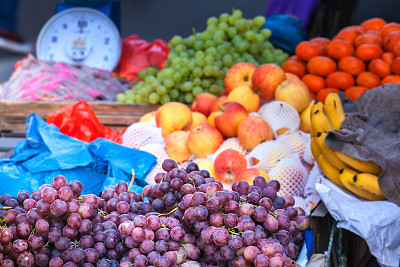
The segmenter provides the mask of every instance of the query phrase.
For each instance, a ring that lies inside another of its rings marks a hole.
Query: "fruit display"
[[[133,89],[127,91],[123,94],[118,94],[117,101],[125,103],[147,103],[154,104],[171,102],[179,102],[189,104],[193,102],[196,96],[202,93],[209,93],[219,96],[224,89],[224,78],[229,68],[237,62],[249,62],[257,66],[264,63],[274,63],[281,65],[287,60],[288,55],[280,49],[276,49],[268,40],[271,33],[268,29],[260,29],[265,22],[265,17],[257,16],[252,19],[243,19],[241,10],[235,9],[231,14],[223,13],[218,17],[210,17],[207,21],[207,28],[202,32],[198,32],[193,28],[193,35],[186,37],[176,36],[172,37],[168,44],[170,52],[162,70],[152,67],[141,71],[137,76],[143,80],[134,85]]]
[[[317,100],[324,102],[328,93],[332,91],[336,92],[343,91],[345,96],[354,101],[364,92],[383,84],[400,82],[400,24],[395,22],[387,22],[380,18],[372,18],[363,22],[359,25],[348,26],[339,31],[332,40],[322,37],[318,37],[299,43],[295,51],[295,55],[291,56],[282,66],[285,71],[297,75],[306,84]]]
[[[221,184],[194,163],[189,164],[186,168],[181,168],[172,160],[164,160],[163,171],[154,176],[157,184],[143,188],[143,193],[149,200],[144,200],[143,196],[129,190],[131,186],[124,182],[119,182],[114,186],[107,186],[99,197],[93,194],[81,195],[84,186],[78,181],[68,182],[64,176],[58,175],[54,177],[51,184],[43,184],[34,193],[22,190],[15,196],[5,194],[0,197],[1,208],[0,249],[0,265],[25,267],[36,266],[103,266],[154,266],[158,267],[179,266],[298,266],[294,261],[298,257],[303,241],[302,231],[310,227],[309,220],[301,208],[294,208],[294,200],[291,196],[277,197],[280,185],[276,180],[268,182],[260,176],[255,178],[253,186],[244,181],[233,184],[231,190],[224,190]]]
[[[314,158],[322,171],[326,177],[339,186],[352,192],[360,197],[369,200],[384,200],[386,199],[379,186],[378,181],[378,177],[381,172],[381,168],[372,161],[364,161],[334,150],[330,149],[325,142],[325,137],[327,132],[336,129],[340,129],[341,124],[345,118],[345,114],[343,111],[342,103],[337,93],[332,92],[327,95],[324,105],[321,101],[315,102],[311,108],[311,150]]]

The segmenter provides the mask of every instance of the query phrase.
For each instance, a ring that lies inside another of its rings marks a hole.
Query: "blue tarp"
[[[131,190],[140,193],[147,183],[143,180],[156,164],[156,157],[150,153],[122,146],[105,139],[100,139],[87,143],[61,133],[56,126],[48,124],[36,114],[31,114],[26,119],[26,129],[27,135],[26,140],[20,142],[15,148],[13,156],[9,158],[0,159],[0,195],[7,193],[16,197],[19,190],[26,190],[30,192],[37,190],[41,184],[51,184],[52,178],[57,175],[64,175],[69,181],[78,180],[83,184],[83,194],[91,193],[98,195],[107,185],[114,185],[119,181],[125,181],[129,183],[133,169],[135,173],[135,182]]]

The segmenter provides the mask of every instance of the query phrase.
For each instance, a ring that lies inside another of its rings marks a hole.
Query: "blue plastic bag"
[[[83,184],[83,194],[91,193],[98,195],[109,185],[114,185],[119,181],[130,182],[133,168],[135,175],[135,183],[130,190],[140,193],[146,184],[145,178],[156,165],[156,157],[150,153],[122,146],[105,139],[96,139],[90,143],[86,143],[61,133],[56,126],[48,124],[36,114],[31,114],[26,119],[26,126],[27,138],[16,146],[13,157],[0,159],[0,195],[7,193],[16,197],[19,190],[26,190],[30,192],[37,190],[39,186],[46,183],[51,184],[52,178],[57,175],[64,175],[69,181],[78,180]]]

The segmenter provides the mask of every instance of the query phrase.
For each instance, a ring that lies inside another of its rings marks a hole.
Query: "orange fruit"
[[[315,44],[319,47],[321,51],[320,55],[326,55],[326,48],[328,44],[329,44],[331,40],[325,37],[315,37],[310,40],[310,42]]]
[[[337,65],[336,67],[336,62],[330,58],[326,56],[318,56],[311,58],[307,63],[307,71],[312,74],[318,74],[316,75],[326,76],[331,73],[335,71],[336,71]]]
[[[390,65],[392,65],[394,58],[394,53],[392,52],[386,52],[382,55],[381,59]]]
[[[325,87],[325,79],[320,76],[312,74],[307,74],[303,76],[301,80],[306,84],[310,91],[314,92],[318,92],[321,89]]]
[[[321,50],[320,49],[317,45],[309,41],[302,41],[296,46],[295,53],[298,58],[303,60],[307,61],[313,57],[320,55]]]
[[[360,32],[361,33],[363,33],[368,32],[366,31],[368,30],[363,27],[359,25],[353,25],[345,27],[348,28],[354,29]]]
[[[363,44],[375,44],[381,46],[383,42],[382,38],[376,33],[367,32],[357,36],[354,42],[355,47],[357,47]]]
[[[354,44],[355,39],[361,34],[361,32],[353,28],[347,27],[345,27],[337,33],[337,35],[333,37],[333,40],[339,39],[347,41],[352,44]]]
[[[369,63],[368,68],[368,70],[376,74],[382,78],[391,74],[391,68],[390,64],[387,63],[381,59],[374,59]]]
[[[357,57],[364,61],[371,61],[372,59],[379,58],[383,55],[383,51],[381,47],[375,44],[363,44],[358,47],[357,48],[355,54]]]
[[[376,74],[368,71],[364,71],[359,74],[356,79],[357,85],[362,86],[364,86],[368,88],[373,88],[378,86],[381,84],[381,80],[379,76]]]
[[[390,22],[383,26],[378,32],[378,33],[381,37],[383,39],[389,34],[392,32],[396,31],[400,31],[400,24],[396,22]]]
[[[400,42],[399,42],[394,46],[393,51],[395,57],[400,56]]]
[[[360,27],[361,26],[368,30],[375,30],[377,31],[381,29],[386,23],[386,21],[385,20],[381,18],[375,17],[376,18],[371,18],[366,20],[361,23],[360,22]]]
[[[354,86],[347,88],[344,92],[345,97],[351,99],[352,101],[356,101],[362,94],[363,93],[369,89],[369,88],[362,86]]]
[[[329,87],[330,88],[324,88],[318,91],[317,95],[316,96],[316,100],[318,100],[322,102],[323,103],[325,103],[325,100],[329,93],[333,92],[337,92],[335,93],[339,94],[339,90],[337,88],[333,88]]]
[[[398,31],[394,31],[388,34],[383,40],[383,45],[385,50],[393,52],[395,46],[400,40],[400,30]]]
[[[346,72],[338,71],[337,71],[330,74],[326,77],[326,86],[344,90],[345,89],[349,87],[354,85],[355,83],[354,77],[350,74]]]
[[[354,49],[353,45],[349,42],[344,40],[339,39],[335,39],[330,42],[327,46],[327,55],[333,58],[338,59],[339,59],[345,56],[350,56],[354,54]]]
[[[393,61],[392,66],[391,66],[393,74],[400,75],[400,57],[396,57]]]
[[[382,79],[381,84],[394,83],[400,83],[400,75],[390,75],[386,76],[386,77]]]
[[[338,69],[342,71],[347,72],[354,76],[358,75],[360,73],[366,69],[365,63],[363,61],[356,57],[352,56],[348,56],[341,58],[338,63]]]
[[[297,56],[292,56],[292,57],[288,59],[284,64],[283,62],[282,69],[286,72],[288,72],[296,75],[301,78],[306,72],[306,63],[298,58]]]

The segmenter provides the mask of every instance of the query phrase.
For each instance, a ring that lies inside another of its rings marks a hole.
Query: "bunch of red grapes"
[[[302,208],[293,208],[294,202],[292,197],[278,197],[279,185],[277,181],[266,182],[263,177],[256,177],[252,186],[243,181],[232,184],[232,191],[228,191],[205,170],[199,170],[195,163],[189,163],[185,169],[180,168],[173,160],[168,159],[163,162],[164,172],[158,173],[155,178],[156,184],[147,186],[142,190],[148,201],[143,200],[143,196],[129,190],[127,182],[120,182],[115,186],[109,186],[98,196],[91,194],[80,196],[84,186],[78,181],[68,182],[64,176],[59,175],[54,177],[51,184],[44,184],[31,194],[24,190],[19,191],[16,197],[6,194],[0,196],[0,203],[4,206],[0,212],[0,266],[11,267],[49,266],[53,267],[96,266],[100,267],[151,266],[157,267],[180,266],[184,267],[193,266],[298,266],[293,262],[298,256],[303,240],[301,231],[309,228],[309,222]]]

